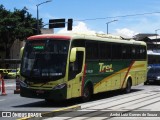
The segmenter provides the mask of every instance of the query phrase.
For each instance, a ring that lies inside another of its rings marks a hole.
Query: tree
[[[37,22],[36,18],[33,18],[31,14],[25,9],[20,10],[16,9],[14,9],[14,12],[9,11],[5,9],[3,5],[0,5],[0,38],[1,46],[0,50],[4,50],[6,53],[6,57],[4,58],[10,58],[10,49],[15,40],[21,40],[21,41],[32,35],[34,35],[38,32],[37,31],[35,26]],[[42,24],[42,19],[39,19],[39,22],[41,26]]]

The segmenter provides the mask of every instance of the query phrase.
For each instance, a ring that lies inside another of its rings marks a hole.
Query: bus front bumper
[[[24,86],[20,84],[20,96],[24,97],[33,98],[47,99],[56,100],[54,101],[65,100],[67,97],[67,86],[62,87],[64,88],[58,89],[45,90],[43,89],[35,89],[27,87]]]

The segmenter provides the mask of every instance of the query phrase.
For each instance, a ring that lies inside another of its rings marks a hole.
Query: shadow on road
[[[25,108],[30,107],[40,107],[38,108],[45,107],[51,108],[55,107],[57,108],[68,107],[74,105],[80,104],[83,103],[81,99],[82,98],[73,98],[75,99],[71,99],[63,101],[59,101],[47,102],[44,100],[36,102],[24,104],[23,105],[13,106],[11,107],[13,107],[19,108],[24,107],[22,108],[27,107]],[[113,97],[125,94],[124,92],[120,91],[112,91],[108,92],[105,92],[94,95],[93,96],[91,101],[89,102],[94,101],[104,99]],[[133,89],[132,88],[131,93],[140,91],[143,89]]]

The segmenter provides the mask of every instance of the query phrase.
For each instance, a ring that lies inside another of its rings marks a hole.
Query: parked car
[[[145,86],[147,84],[153,83],[160,84],[160,66],[154,66],[149,69],[147,75],[147,79],[145,83],[144,81]]]
[[[16,78],[20,76],[20,69],[18,68],[19,69],[14,69],[9,72],[8,74],[8,78],[12,79]]]
[[[9,72],[8,73],[12,71],[14,69],[5,69]]]
[[[8,71],[5,69],[0,69],[0,73],[2,74],[3,78],[7,78],[8,74]]]

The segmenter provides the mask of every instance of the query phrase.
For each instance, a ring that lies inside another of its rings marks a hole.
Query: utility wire
[[[116,16],[111,17],[110,15],[109,17],[97,18],[86,19],[78,20],[73,20],[76,21],[83,21],[96,20],[105,19],[114,18],[127,17],[141,16],[145,15],[156,14],[160,14],[160,12],[149,12],[151,13],[146,13],[132,14],[128,15]]]

